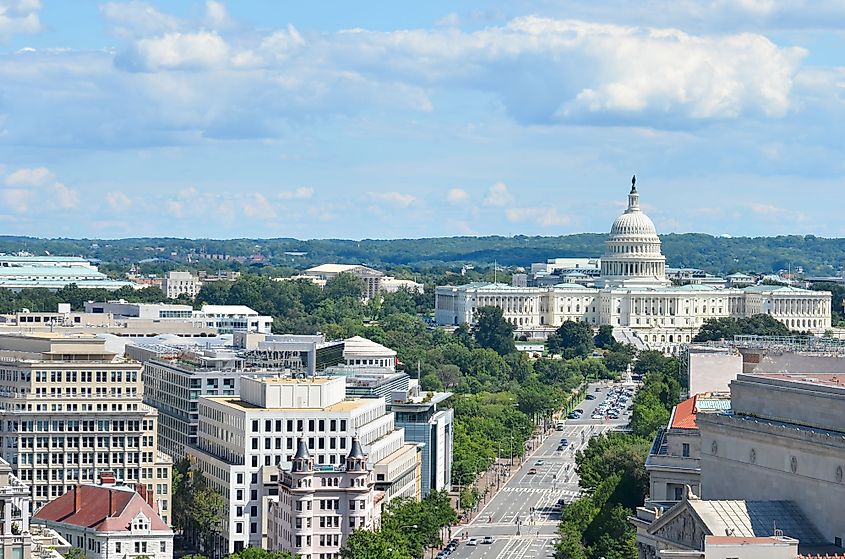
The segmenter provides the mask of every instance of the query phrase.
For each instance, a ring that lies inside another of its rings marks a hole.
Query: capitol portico
[[[436,322],[443,325],[473,323],[476,310],[484,306],[496,306],[502,308],[505,319],[515,326],[517,332],[539,335],[550,332],[568,319],[595,325],[613,325],[617,337],[643,347],[672,351],[680,344],[689,343],[706,320],[725,317],[739,318],[766,313],[792,329],[820,334],[831,327],[831,293],[779,285],[757,285],[745,288],[720,288],[698,284],[675,286],[667,279],[660,241],[653,223],[640,207],[635,181],[629,194],[627,208],[614,222],[607,240],[605,254],[601,259],[601,275],[594,289],[575,283],[562,283],[548,287],[515,287],[499,283],[472,283],[460,286],[440,286],[436,288]]]

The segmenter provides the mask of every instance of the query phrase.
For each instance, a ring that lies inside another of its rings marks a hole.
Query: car
[[[494,541],[493,537],[489,535],[487,535],[482,539],[482,543],[485,544],[492,544]]]
[[[557,447],[557,451],[560,452],[565,451],[566,447],[562,445],[560,445]]]
[[[567,415],[567,419],[578,419],[582,416],[581,415],[574,412],[571,413]]]
[[[452,548],[452,550],[453,550],[457,548],[459,544],[459,540],[452,538],[447,545],[447,548]]]
[[[466,543],[467,546],[476,546],[478,545],[478,541],[477,538],[470,538]]]
[[[552,510],[553,512],[557,512],[561,511],[563,507],[560,503],[555,503],[557,504],[553,505]]]
[[[589,400],[595,400],[596,398],[596,396],[592,394],[588,394],[587,396],[586,394],[586,399]]]
[[[534,465],[537,466],[542,466],[544,465],[544,461],[543,459],[540,459],[536,460]]]
[[[591,417],[591,419],[595,420],[602,419],[604,416],[600,414],[593,414]]]
[[[602,390],[602,388],[600,387],[596,387],[594,391],[597,392],[601,392]]]
[[[560,445],[565,447],[569,445],[569,443],[568,439],[564,438],[560,440]]]
[[[450,554],[448,551],[444,550],[442,550],[436,555],[436,559],[446,559]]]
[[[579,408],[580,409],[573,410],[577,413],[582,414],[584,413],[584,410]]]
[[[537,473],[537,472],[536,468],[530,468],[527,473],[529,475],[533,475]]]

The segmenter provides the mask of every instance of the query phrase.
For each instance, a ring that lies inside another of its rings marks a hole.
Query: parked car
[[[592,394],[588,394],[587,396],[586,394],[586,399],[589,400],[595,400],[596,398],[596,396]]]
[[[533,475],[537,473],[537,472],[536,468],[530,468],[527,473],[529,474],[527,475]]]

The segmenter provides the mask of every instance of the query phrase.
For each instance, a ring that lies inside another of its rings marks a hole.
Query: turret
[[[346,470],[350,472],[361,472],[366,471],[366,464],[367,458],[363,451],[363,450],[357,437],[353,437],[352,439],[350,451],[346,459]]]
[[[298,438],[297,451],[292,461],[291,472],[294,473],[310,473],[313,469],[313,460],[310,455],[306,444],[304,438]]]

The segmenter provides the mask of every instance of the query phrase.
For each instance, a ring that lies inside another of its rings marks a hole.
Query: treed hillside
[[[260,255],[257,263],[215,262],[200,260],[204,267],[237,268],[252,264],[302,268],[324,262],[361,263],[384,268],[404,266],[420,271],[465,264],[488,265],[495,261],[504,266],[521,266],[555,257],[578,256],[601,256],[606,235],[588,233],[555,237],[455,237],[383,240],[359,240],[235,239],[227,240],[161,238],[136,238],[113,240],[81,239],[43,239],[23,237],[0,237],[0,253],[26,251],[36,254],[77,255],[100,260],[117,268],[152,259],[166,268],[182,265],[190,255],[195,262],[200,253],[250,258]],[[669,234],[661,237],[668,265],[675,267],[693,267],[717,274],[745,271],[764,273],[802,266],[807,274],[826,275],[840,269],[845,261],[845,239],[830,239],[811,236],[790,236],[747,238],[729,238],[698,234]]]

